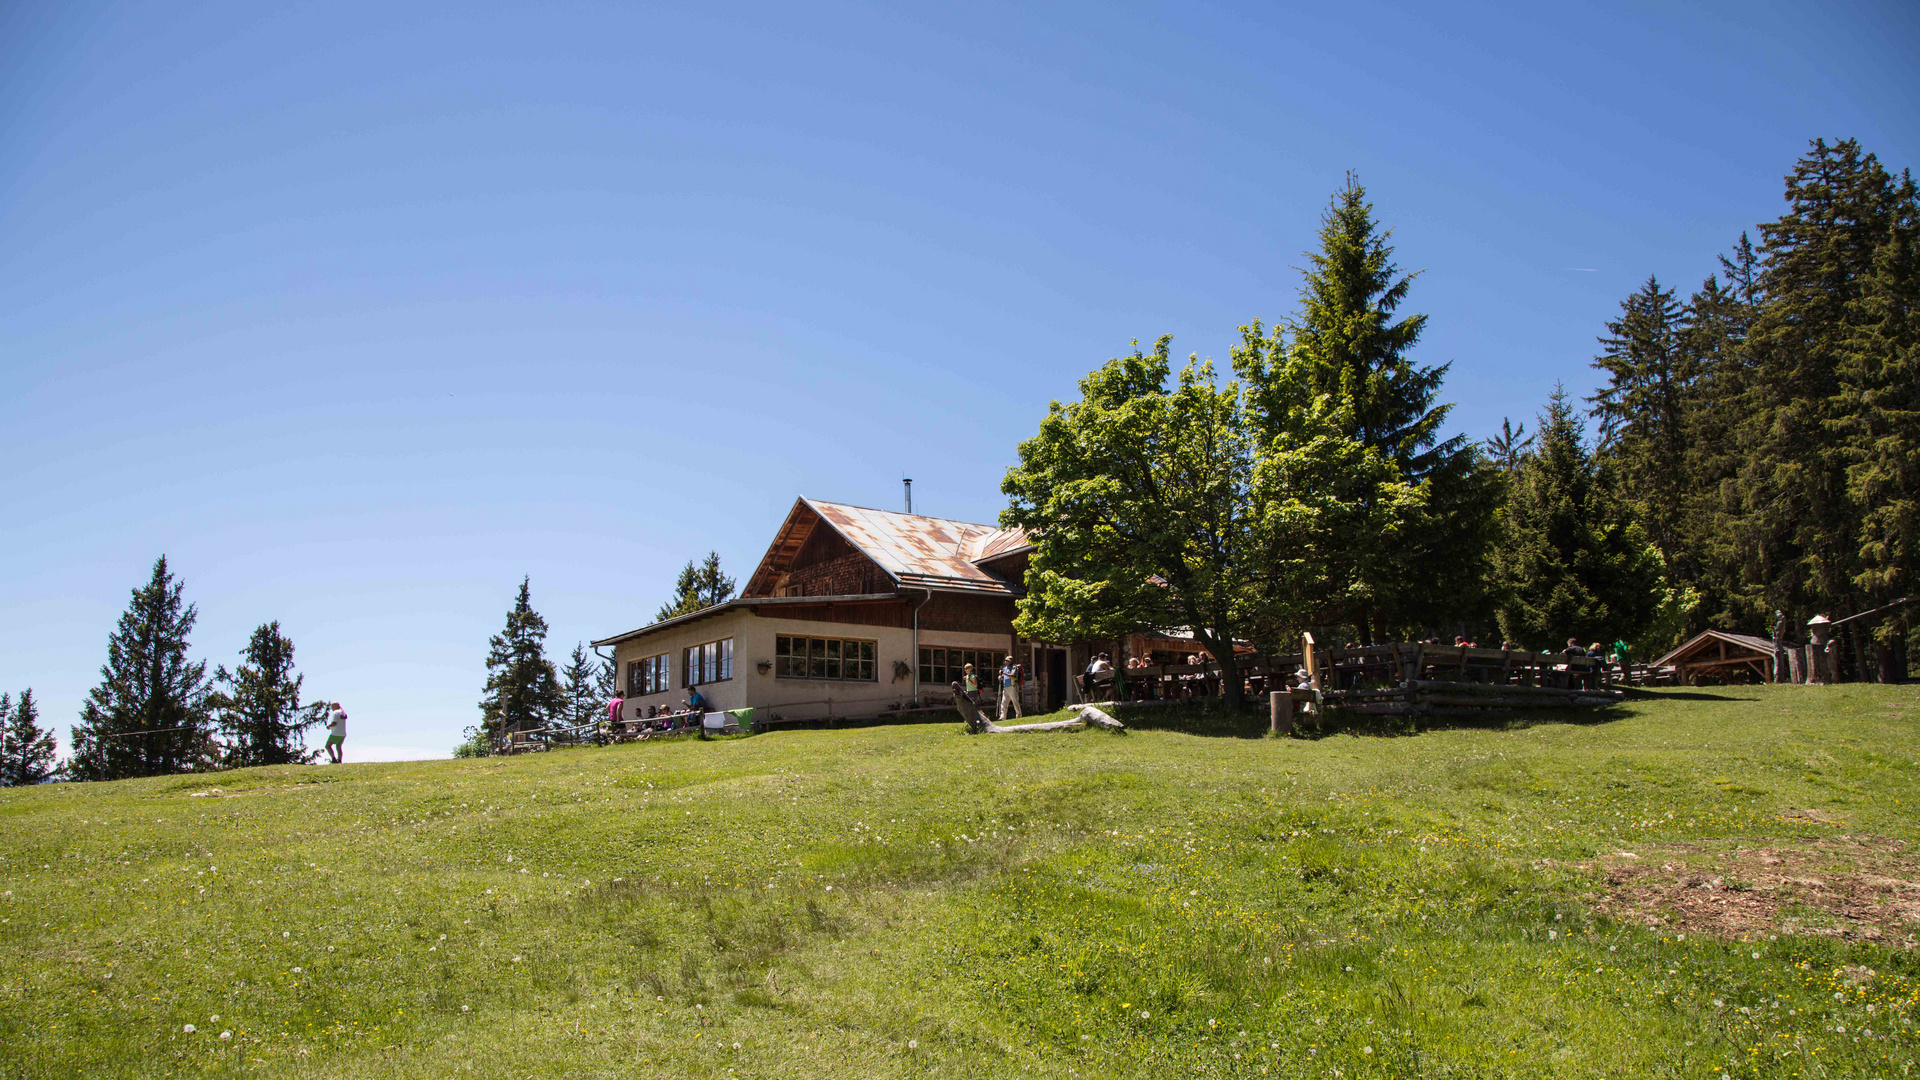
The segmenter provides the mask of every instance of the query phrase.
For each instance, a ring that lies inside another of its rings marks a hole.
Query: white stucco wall
[[[675,706],[690,693],[683,683],[683,650],[691,646],[730,637],[735,641],[733,678],[700,686],[702,692],[719,710],[752,707],[803,719],[833,715],[871,715],[888,705],[906,702],[913,694],[913,677],[894,678],[895,661],[917,664],[911,629],[761,617],[746,609],[735,609],[620,643],[613,648],[622,687],[627,687],[628,663],[661,653],[668,654],[673,686],[667,692],[627,697],[624,716],[644,715],[647,706]],[[783,635],[875,641],[875,681],[788,679],[775,674],[775,637]],[[923,630],[919,643],[924,647],[1010,650],[1008,635]],[[945,688],[922,687],[922,698],[945,699]],[[981,672],[983,690],[990,687],[993,672]],[[769,665],[764,675],[759,668],[761,660]]]

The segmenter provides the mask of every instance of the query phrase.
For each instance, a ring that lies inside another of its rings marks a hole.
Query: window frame
[[[638,697],[672,690],[671,652],[663,652],[627,662],[626,696]]]
[[[829,681],[875,683],[879,681],[877,640],[817,637],[794,634],[776,635],[774,668],[775,678],[797,681]]]
[[[997,692],[999,670],[1011,653],[1005,650],[922,645],[919,672],[921,686],[947,686],[964,678],[964,664],[973,662],[982,690],[991,687]]]
[[[734,667],[734,638],[729,637],[683,647],[681,665],[684,688],[691,689],[698,686],[732,680]]]

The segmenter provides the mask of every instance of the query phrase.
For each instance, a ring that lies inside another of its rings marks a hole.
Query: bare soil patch
[[[1725,850],[1681,844],[1612,853],[1584,866],[1600,875],[1601,888],[1594,900],[1595,908],[1624,920],[1725,937],[1783,934],[1838,936],[1909,948],[1920,944],[1920,858],[1907,845],[1886,838],[1839,836],[1796,844],[1762,843]]]

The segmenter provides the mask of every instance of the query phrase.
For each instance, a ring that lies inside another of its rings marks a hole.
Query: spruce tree
[[[484,697],[479,705],[482,717],[479,733],[486,740],[493,743],[516,732],[544,728],[564,715],[564,701],[554,666],[543,653],[548,627],[546,622],[530,605],[530,580],[523,578],[514,607],[508,612],[504,631],[491,637]]]
[[[1861,511],[1856,570],[1851,582],[1865,607],[1877,607],[1911,591],[1920,577],[1920,368],[1920,200],[1911,176],[1903,176],[1892,201],[1889,228],[1849,315],[1852,324],[1840,367],[1840,388],[1833,405],[1846,468],[1848,494]],[[1905,679],[1913,615],[1904,609],[1872,629],[1872,646],[1882,679]]]
[[[1491,554],[1492,579],[1499,596],[1496,616],[1504,636],[1527,647],[1556,650],[1570,637],[1585,642],[1635,638],[1652,618],[1661,593],[1661,567],[1658,555],[1609,489],[1610,485],[1584,444],[1579,425],[1564,390],[1557,388],[1536,427],[1538,442],[1513,479],[1501,517],[1502,533]]]
[[[309,763],[319,755],[304,746],[304,733],[323,722],[324,702],[300,703],[303,677],[294,673],[294,647],[275,621],[256,627],[242,653],[243,661],[234,672],[218,667],[214,680],[216,688],[208,700],[227,745],[224,763],[231,767],[243,767]]]
[[[611,695],[602,693],[599,684],[599,668],[588,658],[584,645],[577,643],[561,673],[564,723],[573,728],[596,723]]]
[[[108,780],[194,771],[212,766],[206,662],[187,659],[188,636],[197,619],[197,608],[182,601],[182,585],[171,575],[164,555],[155,562],[149,583],[133,591],[132,599],[109,640],[108,658],[101,670],[101,682],[89,694],[72,734],[71,775],[78,780]]]
[[[1817,139],[1786,180],[1787,213],[1762,227],[1760,290],[1765,298],[1744,343],[1748,364],[1738,405],[1738,509],[1733,518],[1739,602],[1748,619],[1759,623],[1774,606],[1801,613],[1820,612],[1837,618],[1868,606],[1860,585],[1863,511],[1847,474],[1854,461],[1844,375],[1870,315],[1864,299],[1898,202],[1892,177],[1852,139],[1832,144]],[[1842,667],[1857,672],[1864,657],[1857,636],[1847,633]]]
[[[661,607],[656,616],[656,622],[691,613],[724,602],[733,596],[736,582],[722,571],[719,556],[713,551],[699,563],[691,561],[679,572],[674,588],[674,599]]]
[[[1608,335],[1599,339],[1604,350],[1593,365],[1607,373],[1608,383],[1592,398],[1594,415],[1600,422],[1600,448],[1622,484],[1622,495],[1667,562],[1682,580],[1692,580],[1683,509],[1690,441],[1688,431],[1697,374],[1681,344],[1686,329],[1682,309],[1674,294],[1652,277],[1621,304],[1621,317],[1606,323]]]
[[[1534,437],[1525,434],[1525,424],[1514,425],[1510,418],[1503,418],[1501,432],[1485,441],[1485,448],[1489,457],[1502,473],[1509,476],[1515,472],[1534,442]]]
[[[1424,330],[1426,315],[1396,315],[1410,292],[1413,275],[1403,275],[1392,260],[1391,231],[1378,227],[1364,189],[1351,173],[1322,218],[1319,250],[1308,255],[1297,316],[1264,337],[1255,323],[1235,353],[1235,369],[1247,387],[1249,412],[1262,439],[1274,438],[1299,394],[1326,395],[1344,419],[1343,435],[1393,463],[1392,481],[1425,486],[1425,507],[1420,517],[1390,541],[1406,560],[1422,569],[1358,592],[1344,616],[1365,642],[1413,628],[1441,626],[1472,615],[1479,604],[1483,560],[1499,490],[1493,470],[1483,467],[1475,445],[1462,436],[1443,438],[1442,428],[1452,406],[1438,402],[1438,392],[1450,365],[1420,366],[1408,357]],[[1281,378],[1282,359],[1294,360],[1305,378]]]
[[[56,741],[52,732],[38,726],[38,713],[31,689],[22,690],[16,704],[11,695],[0,693],[0,786],[27,786],[50,781],[60,775]]]

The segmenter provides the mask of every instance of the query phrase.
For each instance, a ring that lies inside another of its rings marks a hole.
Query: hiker
[[[328,722],[328,736],[324,745],[331,763],[343,763],[344,757],[343,747],[346,729],[347,714],[338,701],[329,704]]]
[[[963,666],[963,691],[968,701],[977,706],[980,702],[979,681],[973,664],[969,663]]]
[[[1023,668],[1009,655],[999,672],[999,683],[998,720],[1003,721],[1008,719],[1010,706],[1013,717],[1023,717],[1021,694],[1024,678]]]

